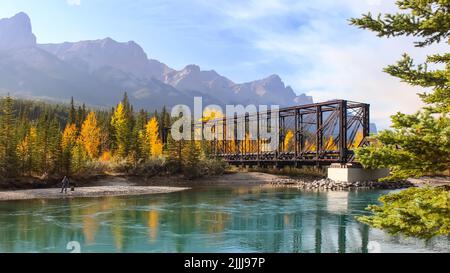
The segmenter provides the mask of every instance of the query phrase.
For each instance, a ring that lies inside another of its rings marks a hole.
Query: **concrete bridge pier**
[[[386,168],[382,169],[365,169],[360,166],[353,164],[349,163],[345,164],[334,163],[328,168],[327,173],[327,177],[332,180],[336,181],[347,182],[368,181],[372,181],[389,176],[389,169]]]

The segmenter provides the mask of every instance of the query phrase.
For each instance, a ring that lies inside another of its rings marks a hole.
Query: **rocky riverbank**
[[[76,185],[74,192],[69,192],[67,196],[59,194],[59,189],[60,183],[59,179],[42,181],[23,178],[19,180],[14,180],[8,183],[0,183],[3,187],[6,191],[0,191],[0,200],[16,200],[44,198],[89,197],[115,195],[134,195],[171,192],[195,187],[230,186],[251,186],[290,187],[307,190],[324,191],[342,191],[360,189],[399,189],[411,187],[440,186],[450,185],[450,177],[439,178],[411,179],[407,181],[395,182],[377,182],[373,181],[365,182],[342,182],[325,179],[305,177],[294,177],[256,172],[236,172],[234,173],[228,173],[221,176],[205,177],[194,180],[189,180],[179,176],[157,176],[148,178],[135,176],[126,176],[108,175],[95,177],[87,179],[71,179]]]
[[[335,181],[328,179],[323,179],[312,181],[304,181],[299,179],[291,178],[278,178],[273,181],[269,184],[276,186],[284,186],[310,190],[342,190],[365,189],[399,189],[412,187],[416,186],[414,184],[408,181],[390,182],[361,181],[359,182],[345,182]]]

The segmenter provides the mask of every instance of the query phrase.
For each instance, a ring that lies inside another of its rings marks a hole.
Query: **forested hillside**
[[[163,147],[162,137],[167,133],[162,129],[170,126],[170,117],[165,108],[151,113],[144,110],[134,111],[126,93],[121,102],[115,107],[109,110],[91,109],[83,105],[75,105],[73,99],[70,105],[55,104],[15,99],[9,96],[1,99],[0,130],[0,175],[5,178],[28,176],[44,177],[67,175],[87,175],[91,173],[103,173],[108,171],[123,172],[150,172],[155,173],[167,171],[176,172],[183,172],[183,165],[195,166],[201,158],[206,159],[207,150],[201,150],[201,145],[192,147],[171,141],[173,147],[167,146]]]

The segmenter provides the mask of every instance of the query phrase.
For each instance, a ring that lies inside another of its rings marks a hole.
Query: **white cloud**
[[[344,8],[353,12],[360,13],[364,13],[370,10],[374,13],[381,12],[386,12],[394,10],[395,6],[392,0],[316,0],[314,1],[306,0],[229,0],[225,1],[221,0],[197,0],[197,2],[216,10],[232,18],[240,20],[251,20],[280,15],[312,12],[332,13],[334,11],[338,11]]]
[[[300,69],[285,77],[285,81],[293,86],[295,90],[308,93],[314,97],[315,101],[323,101],[333,99],[345,99],[370,103],[372,107],[372,119],[381,127],[387,127],[389,123],[389,116],[399,111],[411,113],[417,110],[422,104],[416,93],[423,92],[423,89],[413,87],[401,82],[382,71],[387,65],[395,63],[405,51],[410,53],[421,61],[429,50],[418,49],[411,46],[411,41],[401,40],[381,40],[370,34],[363,34],[359,40],[349,43],[334,43],[322,39],[321,37],[329,35],[326,27],[320,26],[314,28],[309,28],[295,36],[265,33],[264,37],[255,42],[255,46],[274,55],[282,56],[294,66],[303,67],[308,63],[310,67]],[[320,38],[316,33],[321,33]]]
[[[67,0],[67,4],[73,6],[80,6],[81,4],[81,0]]]
[[[348,25],[347,19],[369,11],[375,14],[381,12],[392,12],[396,10],[395,2],[383,0],[320,0],[312,1],[270,0],[231,1],[224,5],[212,0],[208,0],[209,4],[216,3],[224,15],[229,18],[228,24],[241,32],[252,33],[248,39],[255,48],[264,52],[264,61],[268,62],[267,58],[282,59],[292,67],[298,67],[298,71],[273,71],[282,75],[286,83],[294,87],[297,92],[305,92],[313,96],[316,101],[328,100],[338,98],[371,103],[372,120],[385,129],[389,124],[391,115],[399,111],[409,113],[417,111],[422,104],[416,93],[423,92],[423,89],[412,87],[383,72],[383,68],[396,62],[404,52],[408,52],[419,61],[423,61],[426,54],[440,48],[424,49],[414,48],[411,39],[396,38],[390,39],[380,39],[374,34]],[[294,27],[289,29],[275,25],[288,19],[292,18]],[[302,22],[295,28],[295,22],[298,18]]]

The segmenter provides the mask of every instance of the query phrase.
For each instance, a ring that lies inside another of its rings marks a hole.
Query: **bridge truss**
[[[369,110],[369,104],[340,100],[335,100],[327,102],[297,106],[279,109],[278,125],[278,132],[279,144],[273,148],[260,138],[259,126],[263,119],[267,119],[267,123],[271,122],[270,110],[266,115],[261,113],[247,114],[243,117],[239,116],[221,118],[215,121],[212,130],[224,135],[220,138],[207,142],[211,154],[232,164],[239,165],[276,165],[280,166],[291,165],[297,166],[308,165],[328,165],[332,163],[339,163],[344,164],[354,161],[354,149],[361,146],[365,138],[370,135]],[[258,131],[256,137],[251,137],[249,131],[249,123],[256,120]],[[246,129],[244,138],[237,138],[239,125]],[[228,129],[230,122],[234,123],[233,132]],[[202,131],[205,123],[201,123]]]

